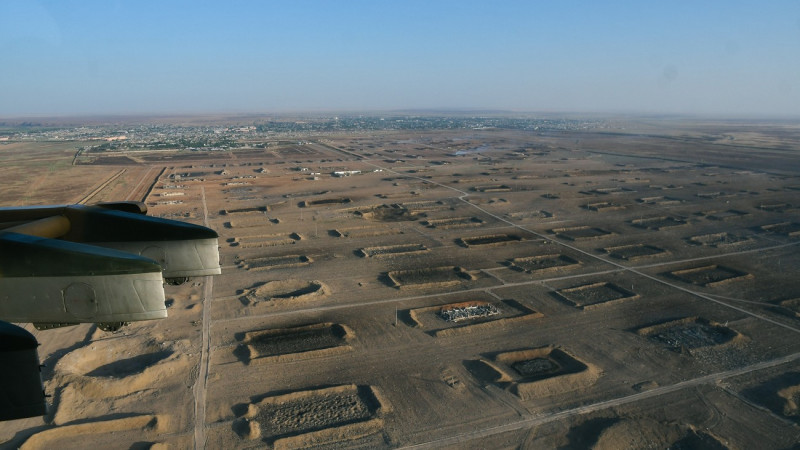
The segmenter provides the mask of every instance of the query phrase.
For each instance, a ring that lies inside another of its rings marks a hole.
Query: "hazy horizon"
[[[800,113],[800,4],[793,2],[729,2],[642,4],[618,1],[600,5],[466,2],[340,3],[312,1],[283,3],[242,2],[229,5],[199,5],[194,3],[9,1],[0,3],[0,48],[5,68],[0,74],[0,117],[108,116],[368,112],[443,110],[491,110],[524,113],[581,113],[706,115],[732,117],[797,117]]]

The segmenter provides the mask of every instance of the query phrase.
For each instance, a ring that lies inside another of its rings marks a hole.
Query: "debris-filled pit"
[[[714,233],[694,236],[687,238],[687,242],[696,245],[702,245],[715,248],[721,246],[725,246],[739,244],[749,241],[752,238],[745,236],[739,235],[727,232],[722,232],[718,233]]]
[[[437,337],[466,333],[506,326],[511,324],[543,317],[543,314],[514,300],[509,299],[498,302],[490,302],[479,300],[466,301],[412,309],[407,311],[410,325],[423,328],[430,334]]]
[[[390,222],[413,221],[417,220],[420,214],[418,211],[413,211],[399,204],[393,204],[389,205],[381,205],[376,207],[361,209],[354,211],[354,214],[368,220],[371,220],[381,222]]]
[[[726,344],[741,338],[741,334],[721,324],[698,317],[691,317],[648,326],[637,330],[638,334],[676,351],[689,350]]]
[[[314,445],[341,443],[348,440],[348,435],[364,434],[366,432],[378,432],[382,427],[382,421],[378,416],[389,408],[376,389],[370,386],[342,385],[326,388],[293,392],[285,394],[266,397],[248,404],[244,415],[232,425],[240,437],[248,439],[260,438],[271,443],[276,447],[287,448]]]

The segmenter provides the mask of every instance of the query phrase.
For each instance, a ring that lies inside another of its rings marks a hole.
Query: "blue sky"
[[[800,117],[800,1],[744,2],[731,1],[607,2],[547,1],[228,1],[61,1],[1,0],[0,11],[0,116],[179,113],[237,113],[299,111],[359,111],[426,108],[470,108],[557,112],[668,113]]]

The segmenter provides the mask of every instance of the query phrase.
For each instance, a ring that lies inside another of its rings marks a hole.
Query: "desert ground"
[[[37,336],[50,408],[48,416],[0,423],[0,446],[7,448],[480,448],[793,448],[800,439],[800,144],[800,126],[790,123],[721,122],[656,119],[620,120],[607,129],[565,130],[456,129],[317,134],[221,152],[138,151],[76,155],[80,142],[0,142],[0,197],[7,206],[141,199],[151,215],[207,225],[218,231],[223,274],[165,287],[169,319],[137,322],[111,334],[89,324],[42,331],[23,325]]]

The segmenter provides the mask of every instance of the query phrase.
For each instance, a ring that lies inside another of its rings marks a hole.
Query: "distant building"
[[[335,171],[333,172],[333,176],[340,177],[345,177],[353,175],[356,175],[361,173],[361,171],[357,170],[351,170],[349,171]]]

